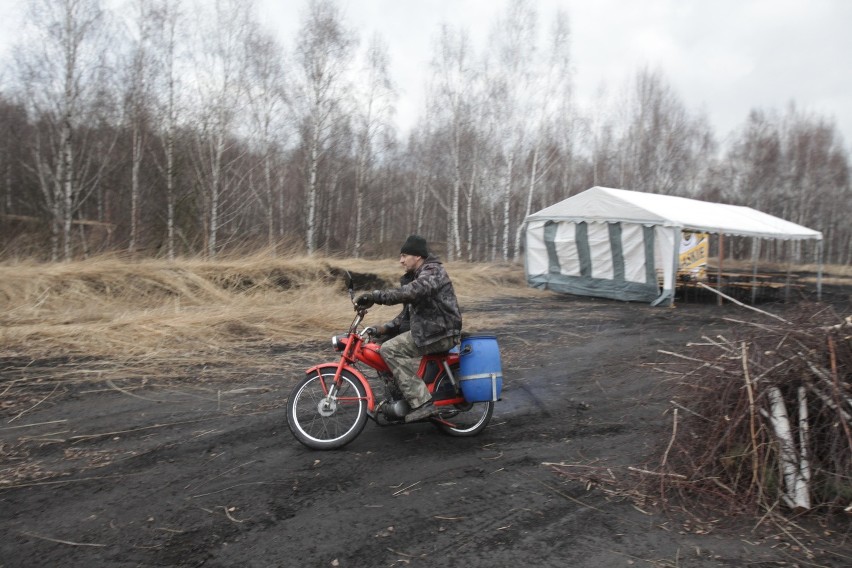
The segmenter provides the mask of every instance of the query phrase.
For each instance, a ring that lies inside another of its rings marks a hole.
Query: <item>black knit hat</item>
[[[418,256],[425,258],[429,256],[426,240],[422,237],[417,235],[410,235],[400,249],[401,254],[404,254]]]

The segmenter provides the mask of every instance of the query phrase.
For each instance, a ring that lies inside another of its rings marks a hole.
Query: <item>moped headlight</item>
[[[343,351],[345,346],[341,340],[340,336],[333,336],[332,339],[332,346],[334,350],[339,352]]]

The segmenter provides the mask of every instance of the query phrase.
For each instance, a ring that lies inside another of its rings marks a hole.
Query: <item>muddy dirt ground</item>
[[[684,351],[687,342],[728,329],[723,315],[745,316],[743,308],[691,301],[671,308],[544,294],[540,298],[500,301],[476,309],[513,311],[518,316],[508,328],[498,330],[506,381],[491,424],[478,438],[449,438],[429,424],[382,428],[370,421],[361,436],[343,450],[317,453],[298,444],[287,428],[284,408],[288,391],[307,365],[334,358],[328,342],[317,342],[314,360],[297,360],[283,348],[257,354],[280,365],[281,375],[261,374],[245,368],[216,373],[230,380],[211,379],[199,360],[199,376],[170,380],[132,378],[106,385],[77,361],[36,362],[23,369],[21,360],[0,359],[0,389],[51,367],[56,378],[67,365],[74,379],[31,386],[32,401],[23,406],[7,403],[0,412],[0,567],[131,567],[154,566],[339,567],[448,566],[480,567],[745,566],[848,566],[852,553],[852,530],[847,518],[838,519],[830,540],[820,540],[821,531],[802,543],[765,522],[757,530],[753,519],[707,519],[703,526],[687,516],[656,510],[631,497],[634,488],[604,492],[578,477],[559,476],[547,462],[625,471],[628,466],[643,467],[664,448],[671,432],[670,382],[653,366],[665,358],[658,350]],[[799,544],[817,554],[808,560]]]

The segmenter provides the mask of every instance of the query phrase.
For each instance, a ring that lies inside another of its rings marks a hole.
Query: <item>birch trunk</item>
[[[266,192],[266,206],[265,211],[266,217],[268,245],[274,256],[275,254],[275,245],[274,214],[275,210],[274,203],[274,193],[271,166],[271,158],[268,151],[264,157],[264,184]]]
[[[316,121],[314,122],[309,157],[309,173],[307,183],[307,210],[306,243],[308,256],[312,256],[316,248],[316,210],[317,190],[318,150],[320,131],[319,125]]]
[[[460,204],[461,182],[459,173],[454,181],[451,206],[450,223],[447,248],[448,261],[452,261],[460,257],[461,253],[461,249],[459,225],[460,213],[459,215]]]
[[[805,483],[809,484],[811,479],[810,456],[810,438],[807,390],[805,386],[800,386],[797,391],[799,405],[798,414],[799,447],[800,453],[800,469],[802,477]]]
[[[209,214],[208,243],[207,251],[210,258],[215,258],[217,253],[217,240],[219,217],[219,206],[222,178],[221,164],[225,146],[224,139],[224,132],[219,132],[216,137],[211,166]]]
[[[59,252],[61,228],[61,212],[60,207],[61,187],[57,178],[51,176],[50,167],[43,155],[41,141],[39,136],[34,152],[35,167],[39,185],[49,216],[51,262],[57,262],[59,258]]]
[[[783,397],[778,387],[771,387],[768,391],[771,410],[770,421],[778,443],[781,469],[783,474],[785,491],[781,495],[783,501],[793,509],[810,509],[810,501],[808,481],[804,472],[808,471],[807,462],[803,465],[800,461]]]
[[[536,186],[537,178],[537,171],[539,155],[539,148],[537,144],[533,147],[533,153],[532,160],[529,183],[526,202],[525,212],[519,223],[516,233],[514,253],[515,258],[519,254],[524,226],[525,226],[524,219],[531,214],[532,201]]]
[[[170,8],[167,16],[165,33],[166,41],[164,57],[165,57],[166,94],[167,98],[165,122],[165,149],[166,169],[165,174],[167,217],[166,224],[167,255],[169,260],[175,260],[175,211],[176,207],[175,166],[175,135],[177,126],[176,107],[176,86],[175,67],[178,15],[177,11]]]
[[[506,177],[504,181],[503,225],[502,248],[502,259],[504,262],[509,260],[509,245],[510,223],[510,209],[511,183],[513,168],[514,155],[509,154],[506,170]]]
[[[355,220],[355,234],[353,246],[353,257],[360,258],[361,249],[363,234],[362,235],[363,213],[363,189],[360,177],[362,174],[362,166],[359,159],[359,163],[356,168],[355,197],[356,219]]]
[[[448,260],[452,261],[460,256],[460,233],[459,224],[460,220],[459,211],[462,180],[461,157],[461,130],[460,119],[457,109],[453,121],[453,155],[454,167],[453,186],[450,207],[449,223],[450,223],[448,234],[447,251]],[[454,110],[458,108],[458,93],[455,92],[453,98]]]
[[[175,187],[175,169],[174,146],[174,124],[171,118],[168,129],[166,147],[166,157],[167,163],[166,174],[167,220],[167,238],[168,256],[169,260],[175,260],[175,210],[176,206]]]
[[[467,262],[473,262],[474,254],[473,241],[474,243],[473,232],[473,204],[476,194],[477,156],[475,149],[472,162],[468,197],[466,207],[466,218]]]
[[[64,260],[70,261],[72,257],[72,223],[74,194],[73,169],[73,151],[71,137],[71,129],[70,124],[63,125],[62,142],[62,148],[60,160],[62,162],[60,178],[63,190],[63,200],[61,209],[63,236],[63,248]]]
[[[131,253],[135,252],[138,237],[139,217],[139,200],[140,186],[139,176],[141,167],[142,155],[142,137],[139,125],[134,123],[132,139],[131,192],[130,235],[127,249]]]
[[[415,205],[414,210],[415,218],[416,234],[422,234],[424,215],[424,205],[426,201],[426,197],[428,181],[423,176],[419,176],[418,179],[417,188],[415,196]]]

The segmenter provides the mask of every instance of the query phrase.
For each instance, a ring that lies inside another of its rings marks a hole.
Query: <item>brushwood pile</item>
[[[760,513],[764,511],[784,511],[786,515],[812,512],[852,514],[852,317],[822,305],[805,305],[783,318],[766,313],[748,321],[730,319],[731,331],[691,343],[680,353],[666,353],[667,360],[659,365],[675,384],[672,406],[672,436],[660,463],[660,485],[664,497],[678,494],[692,503],[701,502],[721,513]]]

